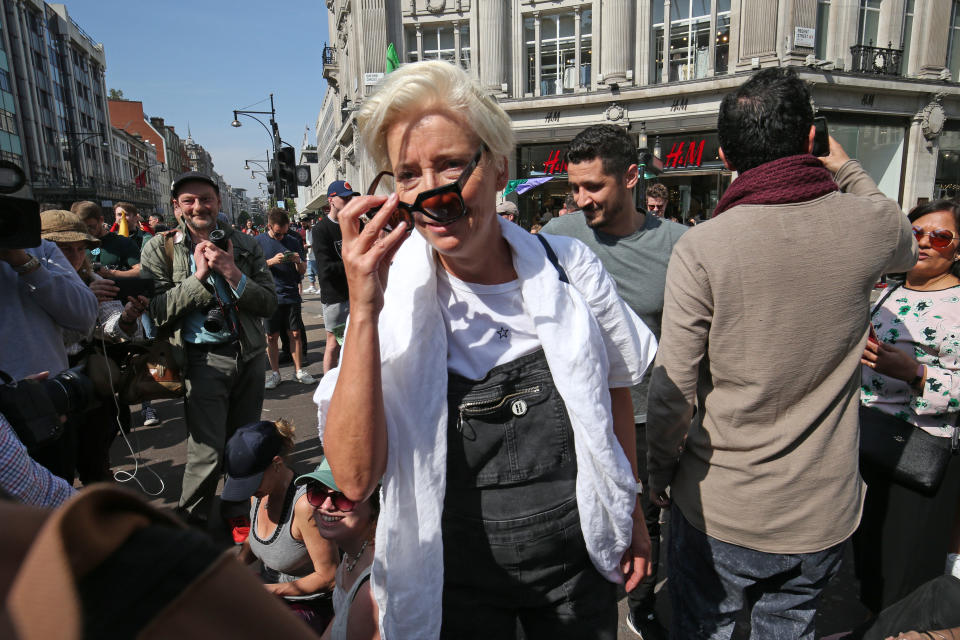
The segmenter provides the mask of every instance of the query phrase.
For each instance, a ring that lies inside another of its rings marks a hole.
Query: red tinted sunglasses
[[[351,512],[355,507],[357,503],[347,498],[341,492],[332,490],[318,482],[310,482],[307,486],[306,495],[308,503],[315,508],[320,508],[329,497],[338,511],[345,512]]]
[[[951,231],[944,229],[939,229],[929,232],[917,226],[912,227],[915,238],[919,241],[924,235],[928,236],[931,247],[938,249],[945,249],[957,238]]]
[[[421,193],[417,197],[414,203],[410,204],[398,200],[396,209],[384,226],[385,231],[391,231],[402,222],[407,222],[406,232],[413,231],[413,214],[419,213],[439,224],[449,224],[464,216],[468,212],[462,196],[462,190],[482,157],[484,147],[481,147],[470,162],[466,166],[456,181]],[[367,191],[368,195],[375,193],[381,179],[387,176],[393,176],[392,172],[384,171],[376,176]],[[382,207],[378,206],[367,211],[366,216],[369,221]]]

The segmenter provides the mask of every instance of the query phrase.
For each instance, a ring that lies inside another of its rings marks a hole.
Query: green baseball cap
[[[302,485],[312,480],[317,481],[331,489],[336,491],[340,491],[335,482],[333,476],[330,466],[326,458],[324,458],[320,465],[312,472],[297,477],[295,481],[295,485]]]

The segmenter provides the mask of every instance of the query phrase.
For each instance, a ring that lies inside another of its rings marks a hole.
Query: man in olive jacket
[[[178,508],[187,519],[198,524],[207,521],[221,470],[222,454],[226,441],[239,426],[260,419],[264,390],[262,379],[266,344],[260,318],[272,315],[277,305],[273,280],[257,242],[251,237],[235,232],[229,227],[218,229],[217,218],[221,202],[217,184],[203,173],[187,172],[174,181],[172,193],[174,208],[180,223],[177,230],[151,238],[142,250],[141,263],[144,276],[156,280],[156,295],[151,299],[150,310],[161,336],[169,336],[186,382],[185,418],[189,436],[182,490]],[[224,232],[225,252],[210,240],[214,230]],[[211,308],[222,312],[220,327],[208,321]]]

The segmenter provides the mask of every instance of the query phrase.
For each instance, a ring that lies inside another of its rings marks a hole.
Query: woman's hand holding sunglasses
[[[355,196],[338,215],[343,241],[341,255],[343,259],[350,292],[351,317],[366,313],[376,316],[383,307],[383,295],[386,287],[389,268],[395,254],[408,235],[408,222],[402,222],[388,232],[384,229],[397,209],[398,196],[392,193],[389,197],[373,195],[365,196]],[[368,210],[379,208],[371,219],[366,217]],[[361,229],[361,219],[367,220]]]

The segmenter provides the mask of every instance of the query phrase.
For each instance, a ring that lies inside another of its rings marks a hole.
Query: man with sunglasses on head
[[[586,129],[575,137],[567,151],[568,177],[575,204],[572,211],[552,219],[543,227],[542,232],[573,237],[582,241],[594,252],[617,285],[618,293],[659,339],[664,287],[668,262],[674,245],[687,228],[636,208],[634,192],[639,180],[637,145],[623,128],[610,125],[596,125]],[[630,609],[627,620],[629,628],[645,640],[665,640],[666,635],[654,613],[660,540],[660,508],[651,503],[646,493],[641,493],[640,501],[652,545],[652,573],[628,594]],[[642,382],[631,389],[636,437],[638,478],[646,485],[646,403],[649,380],[648,374]]]
[[[790,68],[764,68],[722,99],[718,120],[720,158],[737,176],[718,203],[712,219],[687,231],[674,248],[667,273],[661,342],[651,378],[647,417],[649,492],[654,503],[670,508],[668,585],[672,607],[671,639],[729,640],[744,609],[750,612],[752,637],[812,639],[820,593],[838,570],[844,545],[860,521],[866,490],[858,471],[860,362],[868,336],[869,297],[874,284],[884,271],[905,271],[917,262],[917,244],[899,204],[883,195],[865,171],[830,137],[828,156],[812,156],[816,131],[808,86]]]
[[[330,210],[327,215],[321,216],[312,230],[311,242],[316,258],[316,263],[326,337],[323,365],[324,375],[339,362],[340,346],[349,311],[349,293],[342,255],[342,236],[338,220],[338,214],[349,202],[353,197],[358,195],[346,181],[336,180],[329,185],[327,193]]]

